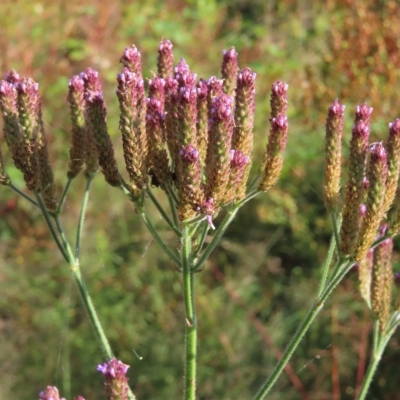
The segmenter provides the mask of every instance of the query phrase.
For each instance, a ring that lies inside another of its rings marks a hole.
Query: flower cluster
[[[219,209],[232,202],[238,202],[246,196],[247,182],[251,168],[255,106],[255,73],[248,68],[239,69],[237,53],[234,48],[223,52],[221,71],[221,78],[198,79],[183,59],[174,66],[173,46],[169,40],[162,40],[158,49],[157,72],[148,82],[147,94],[142,73],[141,54],[135,46],[126,47],[120,60],[123,66],[117,77],[116,93],[119,102],[122,145],[129,182],[125,182],[120,175],[106,121],[107,113],[98,72],[90,68],[70,79],[68,98],[72,126],[68,177],[73,180],[84,167],[87,176],[92,176],[100,168],[109,184],[116,187],[125,187],[135,200],[152,184],[159,186],[170,195],[176,190],[178,214],[181,222],[203,213],[210,222]],[[30,79],[21,78],[12,70],[0,84],[0,106],[5,122],[5,136],[16,166],[22,171],[28,188],[42,193],[48,210],[55,210],[53,174],[49,163],[46,138],[42,122],[38,85]],[[259,178],[259,187],[251,189],[265,191],[277,182],[283,162],[282,154],[286,146],[288,126],[286,114],[288,85],[279,81],[273,85],[271,99],[272,112],[270,137]],[[9,185],[9,179],[5,171],[3,159],[0,153],[0,183]]]

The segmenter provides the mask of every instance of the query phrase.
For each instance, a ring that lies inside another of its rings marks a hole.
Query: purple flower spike
[[[174,59],[172,51],[173,47],[172,43],[168,40],[162,40],[159,46],[158,51],[158,58],[157,63],[158,71],[158,75],[162,78],[172,77],[173,69],[173,65]]]
[[[140,76],[142,75],[141,56],[141,55],[136,46],[129,46],[131,47],[126,47],[120,60],[121,63],[131,71],[135,73]]]
[[[15,70],[11,70],[10,72],[5,75],[5,80],[10,83],[14,85],[20,82],[20,76]]]
[[[58,390],[56,387],[48,386],[45,390],[40,392],[39,395],[39,400],[66,400],[63,398],[60,399]]]
[[[86,90],[97,91],[101,91],[101,84],[99,78],[99,73],[95,70],[89,67],[90,68],[87,68],[85,72],[80,73],[80,77],[84,82],[85,88]]]
[[[129,366],[114,358],[104,363],[98,365],[97,370],[103,374],[105,379],[105,388],[107,400],[128,400],[128,380],[126,376],[127,371]]]

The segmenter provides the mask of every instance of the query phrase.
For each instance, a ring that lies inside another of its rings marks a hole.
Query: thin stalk
[[[249,193],[253,191],[260,178],[260,174],[258,173],[257,173],[252,180],[248,188],[247,192]]]
[[[208,223],[205,221],[203,221],[201,226],[201,230],[197,239],[197,247],[193,255],[193,260],[196,260],[199,254],[202,250],[208,231],[210,227]]]
[[[51,220],[50,216],[47,210],[40,193],[39,192],[35,192],[35,197],[36,195],[37,202],[40,208],[54,240],[63,256],[65,260],[69,263],[73,261],[73,259],[70,259],[69,255],[66,248],[65,248],[63,243],[60,240]]]
[[[318,295],[319,298],[325,288],[328,276],[329,268],[331,264],[334,252],[336,248],[336,241],[334,235],[331,239],[330,245],[325,263],[323,267],[323,271],[319,290]]]
[[[55,214],[59,215],[61,212],[71,185],[72,181],[73,178],[68,177],[68,179],[61,196],[59,204],[56,211],[55,210]]]
[[[16,193],[27,200],[29,202],[35,206],[40,208],[40,206],[36,201],[19,189],[12,183],[11,182],[7,185],[11,189]]]
[[[70,263],[73,263],[75,261],[75,257],[70,245],[68,241],[59,216],[57,214],[54,218],[54,219],[64,247],[65,248],[70,260]]]
[[[222,222],[215,232],[212,241],[210,242],[193,267],[193,271],[197,271],[208,258],[219,242],[229,225],[235,217],[237,212],[239,208],[235,207],[230,210],[228,210],[226,215]]]
[[[104,354],[108,360],[113,358],[113,353],[110,346],[100,322],[96,311],[81,274],[81,273],[78,261],[75,264],[71,263],[70,268],[82,298],[85,308],[88,313],[91,322]]]
[[[150,220],[148,218],[144,210],[143,206],[142,206],[137,203],[137,210],[139,215],[156,241],[165,253],[179,266],[181,265],[181,261],[175,253],[168,247],[160,236]]]
[[[164,182],[166,188],[169,194],[173,200],[175,204],[178,204],[178,198],[177,198],[175,193],[173,189],[169,183],[168,182]]]
[[[172,188],[169,183],[165,183],[166,188],[168,192],[168,199],[171,211],[173,218],[174,223],[176,227],[179,227],[179,221],[176,209],[177,203],[178,205],[178,200]]]
[[[285,350],[281,358],[270,375],[264,383],[254,398],[254,400],[262,400],[270,390],[276,381],[295,350],[321,309],[322,309],[326,300],[346,274],[352,265],[352,263],[346,261],[338,270],[337,275],[332,277],[322,294],[317,299],[302,322],[300,326],[292,338],[289,344]]]
[[[250,192],[242,199],[235,204],[235,207],[239,208],[241,207],[250,200],[259,194],[262,193],[260,190],[256,189],[256,190]]]
[[[87,179],[85,191],[84,196],[82,202],[80,214],[78,224],[76,236],[75,249],[75,258],[78,260],[80,256],[81,241],[81,237],[86,213],[87,207],[90,191],[94,176],[92,175],[93,176],[88,176]]]
[[[377,341],[377,345],[373,352],[371,360],[364,378],[360,392],[356,400],[363,400],[365,399],[378,365],[381,359],[383,353],[389,341],[395,330],[395,328],[382,335],[379,335],[379,330],[378,333],[379,337]],[[375,322],[375,325],[378,325],[378,322]]]
[[[170,227],[179,238],[180,234],[180,230],[177,228],[177,224],[171,221],[171,220],[159,202],[150,189],[147,189],[146,192],[164,219]]]
[[[340,245],[339,232],[339,228],[337,219],[335,211],[330,213],[331,218],[334,236],[336,243],[336,248],[338,249],[338,253],[339,253]]]
[[[192,270],[192,239],[190,235],[188,226],[184,222],[182,230],[182,241],[181,252],[182,266],[183,284],[186,320],[185,345],[185,373],[184,400],[194,400],[196,391],[196,368],[197,346],[197,319],[195,311],[194,294],[194,274]]]

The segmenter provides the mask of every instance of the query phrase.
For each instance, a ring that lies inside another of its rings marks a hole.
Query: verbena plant
[[[118,75],[116,92],[120,109],[119,125],[125,162],[129,180],[124,180],[119,172],[106,122],[106,110],[98,73],[91,68],[70,79],[68,99],[72,123],[70,157],[67,179],[61,198],[57,198],[44,127],[37,83],[11,70],[0,83],[0,106],[4,121],[4,135],[15,165],[23,174],[26,185],[33,197],[15,186],[8,175],[0,152],[0,182],[34,205],[41,211],[55,241],[76,282],[105,359],[98,369],[105,377],[106,399],[134,399],[134,388],[129,388],[126,376],[128,366],[115,358],[84,282],[80,266],[80,251],[85,214],[92,182],[99,168],[110,186],[119,189],[134,206],[152,236],[181,274],[186,317],[182,324],[185,331],[185,366],[183,397],[188,400],[196,398],[197,324],[195,294],[195,279],[241,207],[258,194],[265,192],[277,182],[282,167],[288,132],[287,105],[287,84],[279,80],[272,85],[271,100],[270,133],[262,164],[257,174],[248,181],[252,163],[256,75],[248,68],[239,70],[237,53],[233,48],[224,52],[220,78],[198,79],[183,59],[175,67],[171,42],[163,39],[158,50],[157,74],[149,80],[147,97],[141,69],[141,55],[135,46],[126,48],[121,58],[122,70]],[[347,181],[342,202],[340,193],[342,133],[345,107],[336,99],[329,108],[326,124],[326,159],[324,183],[324,201],[332,221],[333,237],[321,274],[321,280],[314,303],[270,375],[254,396],[254,400],[265,398],[329,296],[351,268],[358,264],[361,293],[371,311],[375,324],[371,361],[357,398],[364,399],[384,349],[400,322],[399,312],[392,309],[391,289],[393,280],[391,257],[394,236],[400,232],[400,203],[396,197],[400,163],[400,119],[389,124],[389,135],[386,142],[369,144],[371,108],[364,104],[357,106],[351,140]],[[74,242],[68,239],[62,224],[63,206],[72,182],[83,168],[87,182]],[[148,200],[154,204],[176,238],[177,246],[168,246],[154,226],[146,211]],[[40,399],[60,399],[57,388],[49,386],[39,395]],[[153,193],[155,187],[164,192],[170,206],[163,207]],[[217,227],[213,220],[219,212],[225,216]]]

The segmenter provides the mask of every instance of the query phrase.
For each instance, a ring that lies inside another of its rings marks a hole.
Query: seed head
[[[123,150],[126,166],[130,179],[130,187],[133,194],[137,195],[147,184],[147,178],[146,155],[144,151],[145,144],[142,143],[143,136],[141,130],[141,125],[139,119],[139,112],[138,108],[139,94],[143,85],[142,79],[137,77],[135,73],[131,72],[128,68],[124,67],[119,75],[117,75],[117,86],[116,93],[119,101],[120,111],[120,129],[122,133]]]
[[[69,80],[69,91],[67,99],[69,104],[72,125],[71,134],[72,141],[70,151],[70,159],[68,175],[69,178],[74,178],[78,175],[82,168],[86,157],[87,138],[87,134],[85,126],[84,114],[85,110],[84,87],[84,81],[80,76],[76,75]]]
[[[387,153],[382,143],[379,142],[371,146],[370,151],[370,161],[368,171],[368,179],[370,183],[367,195],[366,208],[366,214],[362,221],[361,227],[354,253],[354,259],[358,261],[362,260],[368,252],[376,236],[379,225],[381,222],[384,215],[383,209],[385,196],[387,173]]]
[[[11,181],[6,172],[5,167],[3,156],[1,149],[0,147],[0,184],[3,185],[8,185],[12,182]]]
[[[89,124],[86,122],[87,118],[87,106],[85,102],[85,114],[86,136],[86,140],[87,140],[85,156],[86,171],[86,175],[90,176],[95,174],[99,167],[99,157],[95,140]],[[101,92],[101,84],[99,79],[98,72],[91,68],[87,68],[87,70],[79,75],[84,82],[85,94],[85,99],[88,91]]]
[[[266,191],[276,183],[279,177],[283,164],[283,153],[286,147],[288,130],[288,123],[286,115],[280,114],[271,120],[270,134],[266,151],[264,155],[264,160],[261,169],[261,177],[259,189],[263,191]]]
[[[199,153],[195,147],[191,144],[188,144],[181,149],[179,153],[180,157],[179,168],[177,172],[177,181],[179,200],[179,204],[178,208],[179,218],[183,221],[193,217],[199,209],[203,201],[203,196],[200,165]]]
[[[232,140],[232,146],[233,150],[240,151],[244,157],[246,157],[248,161],[241,174],[240,184],[237,188],[237,199],[241,199],[245,196],[247,180],[250,172],[251,164],[251,160],[253,149],[253,135],[255,108],[255,84],[256,74],[252,72],[248,67],[239,72],[237,79],[235,114],[235,122]]]
[[[214,97],[210,113],[211,118],[209,122],[209,140],[206,161],[206,180],[205,199],[213,198],[214,209],[217,210],[220,205],[225,204],[225,197],[227,186],[229,181],[230,163],[230,158],[231,142],[233,130],[233,120],[232,99],[225,94],[223,93],[218,96]]]
[[[147,122],[146,129],[148,136],[149,149],[148,158],[148,165],[156,177],[162,187],[164,182],[169,180],[170,176],[169,164],[164,137],[164,114],[162,110],[162,102],[156,98],[147,98]]]
[[[340,250],[342,254],[351,254],[354,249],[360,227],[360,221],[359,208],[363,200],[364,194],[364,180],[367,158],[368,142],[370,129],[369,125],[371,109],[364,104],[356,108],[355,124],[352,130],[352,137],[350,145],[350,149],[348,173],[348,178],[345,189],[345,200],[343,213],[343,217],[340,235]]]
[[[118,186],[121,184],[121,180],[114,154],[113,146],[108,131],[106,121],[106,110],[102,92],[94,92],[89,90],[85,92],[86,108],[86,121],[88,128],[92,135],[95,143],[97,152],[99,156],[99,164],[107,182],[113,186]]]
[[[38,84],[29,78],[24,78],[16,85],[17,95],[17,102],[19,119],[19,123],[23,138],[23,150],[20,152],[23,159],[19,160],[19,164],[21,164],[25,182],[29,190],[35,191],[40,190],[40,171],[38,155],[39,120],[40,106],[40,101],[38,89]]]
[[[4,80],[0,81],[0,108],[4,121],[4,135],[15,165],[19,170],[23,171],[23,167],[25,160],[25,148],[23,144],[23,140],[22,131],[19,122],[17,103],[17,92],[14,85]]]
[[[230,167],[230,174],[229,183],[227,188],[226,199],[227,202],[236,201],[242,198],[241,195],[238,195],[238,189],[245,186],[244,177],[245,172],[248,166],[250,160],[250,156],[245,156],[242,151],[238,150],[231,150],[230,154],[231,158]]]
[[[329,212],[334,211],[338,203],[340,191],[341,161],[341,155],[342,137],[344,114],[345,106],[340,104],[337,98],[330,107],[328,113],[326,124],[325,158],[324,193],[324,198],[325,206]]]
[[[196,86],[197,96],[197,125],[196,123],[198,150],[199,150],[201,163],[205,163],[208,140],[208,105],[207,101],[208,93],[208,88],[207,83],[204,79],[200,79]]]
[[[388,238],[374,249],[374,261],[372,277],[371,292],[371,307],[375,317],[379,320],[381,333],[383,331],[388,320],[390,312],[392,292],[393,276],[392,262],[393,238]]]
[[[386,184],[386,188],[384,208],[385,214],[389,209],[392,204],[395,197],[398,184],[399,175],[400,167],[400,119],[396,119],[395,121],[389,124],[389,135],[385,146],[387,150],[388,162],[388,175]]]
[[[372,278],[373,256],[373,251],[371,248],[368,252],[365,258],[359,262],[358,274],[359,274],[360,293],[362,297],[366,302],[369,307],[371,307],[371,282]]]

